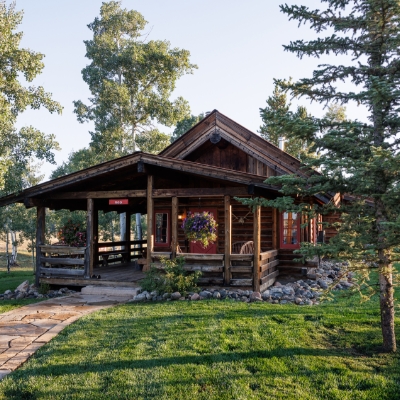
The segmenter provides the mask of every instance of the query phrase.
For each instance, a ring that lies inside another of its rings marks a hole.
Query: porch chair
[[[240,242],[236,242],[232,244],[232,254],[253,254],[254,252],[254,243],[253,241],[249,241],[245,242],[246,241],[242,241]]]

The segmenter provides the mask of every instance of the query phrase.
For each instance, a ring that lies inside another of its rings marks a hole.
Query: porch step
[[[105,295],[119,297],[133,297],[140,293],[141,288],[139,287],[131,288],[133,287],[119,287],[103,286],[99,286],[89,285],[81,289],[81,294],[92,295]]]

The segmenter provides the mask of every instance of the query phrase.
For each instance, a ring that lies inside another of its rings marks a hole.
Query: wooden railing
[[[107,242],[99,243],[95,245],[95,265],[101,265],[106,266],[110,264],[115,264],[128,263],[135,259],[143,258],[143,252],[146,251],[147,244],[147,240],[131,240],[129,241]]]
[[[183,253],[178,255],[185,257],[185,264],[184,268],[188,271],[202,271],[202,276],[199,281],[200,284],[217,285],[224,285],[224,254],[201,254]],[[254,280],[254,254],[230,254],[230,272],[231,278],[229,282],[230,286],[253,288]],[[277,250],[270,250],[260,254],[260,271],[259,275],[261,290],[265,290],[269,286],[273,284],[279,272],[277,267],[279,263]],[[160,262],[161,257],[171,258],[172,252],[152,252],[153,265],[163,268]]]
[[[40,258],[40,276],[52,276],[56,275],[79,276],[84,276],[85,272],[85,261],[86,247],[55,246],[47,245],[40,245],[40,254],[38,255]]]
[[[230,286],[246,286],[253,287],[254,254],[252,254],[230,254],[230,271],[231,277],[230,282]]]
[[[279,265],[278,254],[278,250],[270,250],[260,254],[260,292],[266,289],[274,283],[276,278],[279,274],[278,265]]]

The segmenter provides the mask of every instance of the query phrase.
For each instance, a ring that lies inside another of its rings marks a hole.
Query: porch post
[[[37,208],[37,213],[36,236],[36,268],[35,283],[36,287],[39,287],[39,283],[40,271],[42,266],[41,257],[41,252],[40,245],[45,244],[45,207],[39,206]]]
[[[89,278],[93,275],[94,263],[94,238],[95,234],[94,229],[94,225],[95,220],[94,215],[94,200],[90,198],[87,201],[87,242],[85,258],[85,278]]]
[[[230,269],[230,258],[232,246],[232,209],[230,196],[226,195],[224,198],[224,211],[225,233],[225,247],[224,254],[225,252],[224,259],[224,282],[227,287],[230,283],[231,276]]]
[[[131,247],[130,243],[131,237],[131,214],[129,209],[125,214],[125,239],[127,242],[127,246],[126,244],[125,249],[127,252],[127,256],[126,262],[130,263],[131,261]]]
[[[277,208],[273,208],[272,211],[272,248],[274,249],[278,249],[279,238],[278,237],[278,223],[279,211]]]
[[[178,241],[178,197],[172,197],[172,211],[171,215],[172,223],[171,227],[172,232],[171,243],[172,258],[175,258],[177,253]]]
[[[98,251],[99,246],[98,245],[99,237],[98,216],[98,207],[94,202],[93,207],[93,251],[92,255],[93,261],[93,269],[98,263],[98,258],[99,260]]]
[[[260,264],[261,242],[261,231],[260,227],[261,223],[261,206],[257,205],[254,211],[254,222],[253,237],[254,245],[253,278],[253,289],[256,293],[260,291]]]
[[[151,255],[153,251],[154,236],[153,233],[153,223],[154,205],[154,201],[152,197],[153,185],[153,176],[148,174],[147,185],[147,265],[146,269],[148,270],[150,268],[152,260]]]

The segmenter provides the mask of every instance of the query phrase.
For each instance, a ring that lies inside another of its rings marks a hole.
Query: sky
[[[299,39],[311,40],[317,35],[304,25],[299,28],[296,21],[290,21],[279,9],[281,0],[122,0],[122,7],[139,11],[148,22],[146,29],[149,40],[168,40],[172,46],[189,50],[191,54],[191,62],[198,66],[194,73],[180,78],[171,99],[182,96],[189,102],[193,115],[216,109],[256,133],[262,123],[259,113],[259,107],[265,107],[267,98],[272,94],[274,77],[280,79],[309,77],[318,64],[324,62],[337,63],[335,56],[325,60],[307,59],[299,60],[295,55],[284,51],[283,45]],[[56,153],[56,162],[60,164],[67,159],[70,153],[88,145],[92,127],[89,123],[79,124],[73,111],[73,100],[81,100],[85,103],[90,95],[86,83],[82,80],[81,71],[89,62],[85,55],[85,46],[83,41],[91,38],[91,32],[86,26],[98,16],[102,2],[98,0],[16,0],[16,10],[25,10],[20,30],[25,32],[20,46],[45,54],[43,72],[33,82],[36,86],[41,85],[64,107],[62,115],[53,115],[45,110],[25,111],[18,120],[18,126],[32,125],[47,134],[54,133],[62,149]],[[347,115],[352,118],[365,119],[365,112],[353,104],[347,107]],[[300,104],[305,105],[312,114],[320,116],[325,112],[320,105],[303,100]],[[302,4],[315,8],[322,8],[319,0],[303,0]],[[47,177],[55,166],[45,164],[40,168]],[[172,129],[164,128],[163,132],[170,133]],[[295,2],[286,0],[289,5]]]

